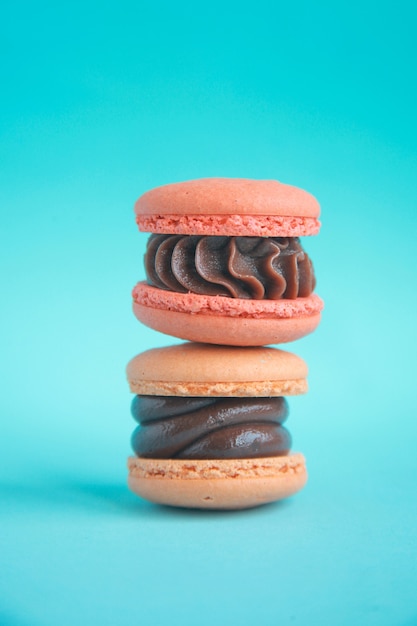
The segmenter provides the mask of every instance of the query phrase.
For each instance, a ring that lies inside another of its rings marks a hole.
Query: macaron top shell
[[[316,199],[309,193],[299,188],[272,180],[259,180],[235,178],[206,178],[179,183],[169,184],[152,189],[141,196],[135,204],[135,214],[140,215],[161,215],[170,214],[185,215],[189,214],[198,215],[226,215],[231,214],[300,217],[318,218],[320,214],[320,207]]]
[[[150,395],[231,396],[268,396],[295,395],[307,392],[307,365],[301,358],[289,352],[274,348],[260,347],[239,347],[201,344],[197,343],[187,343],[173,346],[148,350],[134,357],[127,365],[127,376],[131,391],[138,394]]]
[[[135,204],[136,221],[140,231],[163,234],[171,234],[223,236],[297,237],[315,235],[320,231],[320,207],[314,197],[304,190],[272,180],[261,180],[226,178],[208,178],[167,185],[150,190],[141,196]]]

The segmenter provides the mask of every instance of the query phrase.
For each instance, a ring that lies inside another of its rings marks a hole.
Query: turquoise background
[[[412,2],[307,2],[163,2],[34,2],[5,0],[0,21],[1,94],[0,161],[1,257],[0,626],[144,625],[205,626],[211,624],[416,626],[417,622],[417,529],[416,296],[417,172],[416,5]],[[327,302],[322,324],[314,334],[289,346],[310,364],[310,394],[290,400],[290,426],[295,446],[306,454],[311,479],[305,490],[287,502],[240,513],[203,513],[159,508],[135,498],[127,491],[125,462],[134,425],[129,413],[130,397],[124,377],[125,363],[139,351],[176,341],[139,325],[130,311],[130,289],[143,276],[142,257],[147,236],[137,233],[132,208],[137,196],[155,185],[206,176],[273,178],[310,190],[321,202],[323,227],[320,236],[303,241],[315,264],[319,293]]]

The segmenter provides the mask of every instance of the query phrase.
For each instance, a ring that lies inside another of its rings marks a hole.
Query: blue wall
[[[12,626],[66,626],[86,619],[88,624],[130,624],[139,611],[142,625],[231,623],[294,624],[416,624],[415,449],[417,430],[415,390],[417,181],[416,7],[412,2],[218,2],[46,2],[5,2],[1,17],[0,190],[1,232],[1,472],[6,572],[0,622]],[[307,359],[310,369],[310,394],[292,400],[289,424],[296,447],[307,455],[311,476],[308,488],[289,503],[232,516],[168,512],[134,500],[125,490],[125,463],[132,426],[124,366],[136,352],[176,341],[140,326],[130,312],[130,289],[143,276],[142,257],[147,236],[137,233],[132,210],[136,197],[155,185],[206,176],[275,178],[313,192],[322,205],[322,233],[303,242],[315,264],[319,293],[327,302],[322,324],[315,334],[288,347]]]

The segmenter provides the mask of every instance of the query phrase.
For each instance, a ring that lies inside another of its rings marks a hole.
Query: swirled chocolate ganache
[[[314,270],[310,259],[303,249],[298,237],[248,237],[160,235],[154,234],[149,237],[145,259],[145,266],[148,283],[161,289],[184,293],[190,292],[207,295],[220,295],[235,298],[276,300],[281,298],[290,299],[309,296],[314,291],[315,283]]]
[[[282,425],[288,414],[288,405],[284,397],[250,398],[241,398],[150,396],[136,395],[132,403],[132,415],[140,424],[132,435],[132,448],[138,456],[149,458],[216,459],[249,458],[280,456],[288,453],[291,445],[291,438],[289,433]]]

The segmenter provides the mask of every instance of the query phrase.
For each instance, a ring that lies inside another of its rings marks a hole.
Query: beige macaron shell
[[[129,457],[128,462],[129,471],[128,486],[136,494],[152,502],[170,506],[205,509],[245,509],[287,498],[303,488],[307,480],[307,474],[304,456],[299,453],[293,453],[287,456],[252,459],[205,460],[147,459],[136,457]]]
[[[289,352],[274,348],[260,347],[238,347],[213,345],[194,343],[183,344],[148,350],[134,357],[127,365],[127,376],[130,388],[133,393],[148,395],[211,396],[266,396],[295,395],[307,392],[307,365],[301,358]]]
[[[142,195],[135,204],[135,211],[137,215],[157,215],[172,214],[185,215],[189,214],[200,215],[225,215],[229,214],[268,215],[279,215],[291,217],[307,217],[318,218],[320,214],[320,207],[316,199],[309,193],[299,188],[281,183],[275,180],[260,180],[233,178],[207,178],[171,184],[155,188]]]

